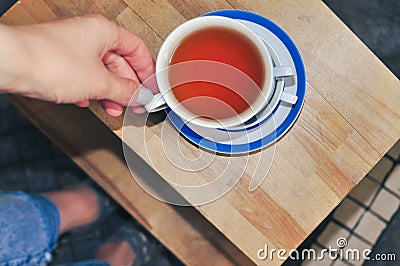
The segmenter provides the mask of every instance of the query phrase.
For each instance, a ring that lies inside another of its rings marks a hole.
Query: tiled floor
[[[394,219],[395,215],[400,217],[400,170],[400,140],[390,151],[360,183],[334,211],[327,219],[324,223],[322,231],[319,235],[314,237],[312,246],[321,248],[338,247],[337,242],[338,238],[346,238],[347,244],[344,250],[356,248],[360,250],[369,249],[373,249],[377,253],[395,253],[399,261],[400,257],[400,249],[386,249],[385,252],[377,250],[379,243],[378,239],[394,233],[390,226]],[[344,263],[347,265],[362,265],[365,260],[344,260],[339,262],[333,259],[327,259],[321,264],[321,261],[304,261],[301,265],[336,265]],[[391,241],[399,242],[398,235]],[[395,265],[394,262],[386,262],[389,264]],[[386,244],[390,246],[390,242]]]

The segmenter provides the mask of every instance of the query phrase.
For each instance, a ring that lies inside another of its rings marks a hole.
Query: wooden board
[[[121,141],[102,123],[88,110],[81,109],[70,105],[61,106],[17,96],[11,96],[11,102],[37,126],[90,176],[110,194],[115,200],[179,258],[187,265],[204,265],[205,260],[210,265],[251,265],[249,259],[228,240],[211,224],[199,213],[193,207],[176,207],[162,202],[147,194],[133,179],[123,157]],[[147,164],[137,157],[137,162],[141,169],[146,171]],[[135,175],[140,175],[141,171],[137,171]],[[96,138],[91,137],[96,134]]]
[[[2,22],[11,24],[39,22],[89,13],[100,12],[141,36],[149,46],[154,58],[166,36],[178,25],[188,19],[221,8],[227,9],[238,8],[260,13],[281,25],[295,41],[304,59],[308,74],[307,93],[303,110],[296,124],[278,143],[275,158],[267,178],[255,192],[248,192],[248,183],[258,161],[267,151],[251,154],[244,176],[231,192],[218,200],[196,208],[205,217],[253,261],[258,264],[257,250],[267,244],[271,248],[291,249],[298,246],[364,176],[400,137],[400,82],[367,48],[320,0],[294,1],[289,0],[273,1],[252,0],[186,1],[164,0],[84,1],[22,0],[1,18]],[[170,178],[173,172],[177,182],[191,179],[200,182],[208,182],[214,173],[227,164],[228,158],[220,156],[204,171],[193,173],[177,170],[162,154],[161,124],[145,127],[148,139],[147,146],[156,156],[157,163],[152,167],[164,178]],[[98,105],[94,104],[91,109],[118,137],[122,137],[122,118],[114,119],[107,117]],[[145,160],[147,155],[143,152],[141,143],[128,140],[128,145]],[[197,148],[178,137],[183,149],[195,154]],[[132,128],[133,132],[139,133],[144,128]],[[166,135],[177,134],[171,127]],[[272,264],[280,264],[276,259]]]

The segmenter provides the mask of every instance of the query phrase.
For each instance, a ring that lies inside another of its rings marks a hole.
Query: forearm
[[[26,61],[29,60],[28,57],[27,52],[24,46],[23,42],[19,37],[14,27],[4,25],[0,25],[0,92],[15,93],[22,93],[28,90],[27,85],[22,81],[25,79],[28,72],[28,67]]]
[[[63,100],[61,95],[68,94],[68,90],[71,86],[60,86],[64,77],[62,75],[67,76],[74,72],[70,66],[69,71],[62,70],[62,66],[66,63],[61,59],[66,57],[71,61],[75,60],[73,56],[64,56],[63,49],[64,40],[58,40],[53,36],[58,29],[49,30],[49,24],[36,24],[34,25],[28,25],[14,26],[0,25],[0,92],[21,94],[25,96],[49,101],[60,102]]]
[[[155,64],[143,41],[137,36],[102,16],[96,15],[87,16],[32,25],[10,26],[0,25],[0,92],[17,93],[25,96],[58,103],[74,103],[82,107],[89,106],[89,100],[99,100],[106,112],[113,116],[121,115],[123,111],[122,105],[128,105],[136,89],[140,83],[153,75],[155,70]],[[139,113],[144,111],[143,107],[136,105],[134,110]],[[155,85],[154,92],[158,91]]]

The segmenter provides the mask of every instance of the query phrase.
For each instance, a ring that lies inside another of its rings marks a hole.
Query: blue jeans
[[[21,191],[11,192],[0,191],[0,266],[39,265],[45,265],[51,261],[52,257],[51,253],[56,246],[59,235],[60,225],[60,216],[56,205],[42,195],[30,195]],[[97,265],[102,266],[110,264],[103,262],[93,260],[71,264],[75,266]]]

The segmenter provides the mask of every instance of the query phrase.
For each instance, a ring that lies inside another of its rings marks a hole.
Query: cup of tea
[[[230,128],[242,125],[253,117],[268,105],[274,93],[276,79],[295,75],[295,68],[287,66],[274,66],[271,56],[263,42],[251,29],[233,19],[217,16],[206,16],[190,20],[177,27],[166,39],[159,52],[156,63],[156,78],[160,93],[153,96],[150,91],[144,88],[140,88],[137,103],[143,104],[148,112],[153,112],[168,107],[186,122],[209,128]]]

